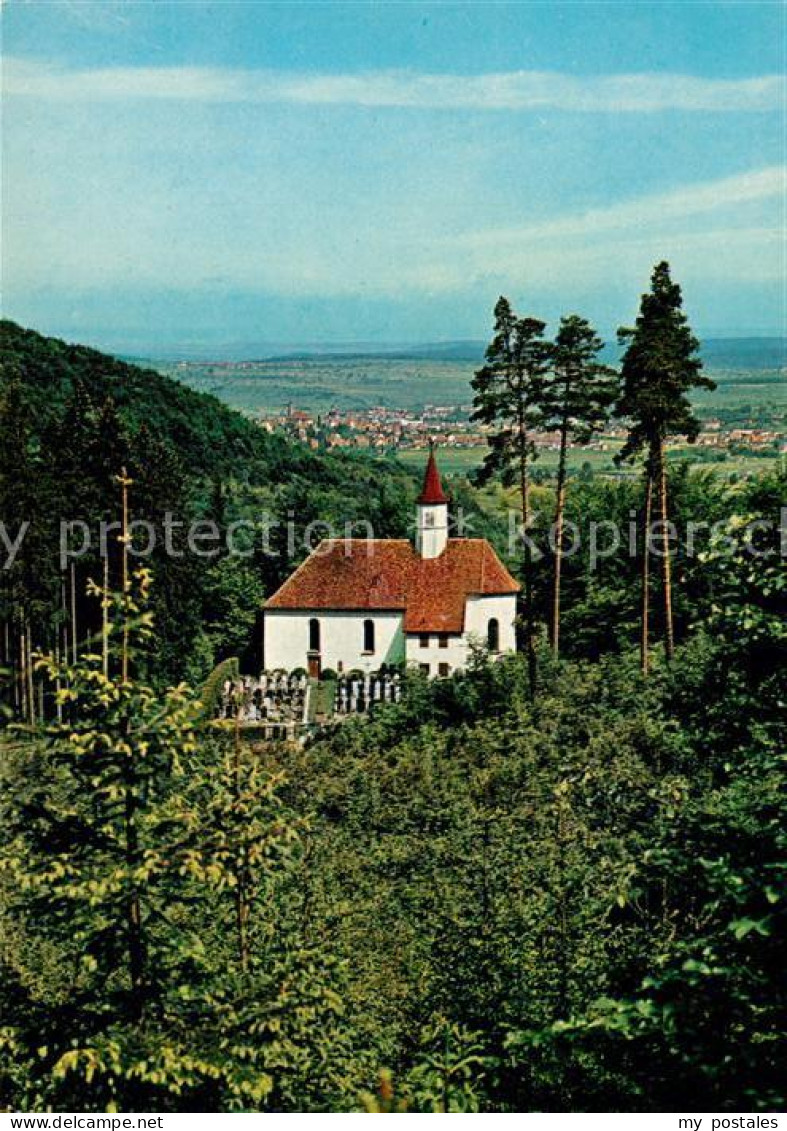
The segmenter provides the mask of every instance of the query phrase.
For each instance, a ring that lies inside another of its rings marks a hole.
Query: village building
[[[322,541],[264,605],[263,651],[266,670],[305,668],[313,678],[328,668],[338,673],[353,671],[374,672],[384,665],[413,663],[430,676],[445,676],[467,665],[474,640],[496,655],[514,650],[518,585],[486,539],[450,538],[448,506],[433,451],[429,453],[422,490],[416,504],[415,539],[339,539]]]

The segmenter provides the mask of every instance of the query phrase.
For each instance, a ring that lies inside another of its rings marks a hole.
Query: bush
[[[239,675],[239,664],[238,659],[233,657],[225,660],[216,666],[203,684],[200,694],[200,699],[203,705],[207,718],[215,715],[219,707],[224,684],[226,680],[235,681]]]

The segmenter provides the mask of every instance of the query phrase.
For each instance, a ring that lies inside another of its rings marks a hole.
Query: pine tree
[[[554,565],[551,628],[551,642],[555,655],[559,653],[561,571],[563,552],[563,524],[566,495],[567,471],[567,453],[569,441],[585,444],[603,427],[617,392],[617,378],[613,369],[598,362],[598,355],[604,344],[587,320],[576,315],[562,317],[554,345],[553,372],[545,391],[544,407],[548,426],[558,431],[560,439],[553,532]]]
[[[73,663],[80,649],[101,630],[104,635],[105,624],[98,621],[96,602],[87,598],[87,582],[92,580],[108,589],[119,577],[118,533],[111,533],[107,539],[100,539],[101,524],[117,520],[118,489],[115,475],[129,456],[129,440],[113,399],[108,396],[99,407],[83,380],[75,379],[61,420],[48,429],[45,438],[45,451],[50,464],[50,474],[58,486],[59,502],[56,513],[64,519],[85,522],[90,540],[84,553],[70,562],[63,586],[67,644]]]
[[[530,670],[531,690],[535,690],[535,661],[532,550],[528,533],[531,520],[530,493],[530,463],[536,456],[532,432],[543,425],[545,385],[552,349],[543,336],[546,323],[534,318],[516,316],[508,300],[501,296],[495,307],[494,336],[486,351],[486,364],[477,371],[471,383],[475,393],[473,419],[490,427],[488,438],[489,450],[476,476],[477,483],[482,484],[497,475],[505,485],[518,485],[524,548],[523,573],[525,586],[524,613],[526,644]]]
[[[628,437],[618,459],[630,460],[645,451],[645,474],[646,512],[657,490],[661,530],[661,554],[664,612],[665,654],[668,661],[672,659],[674,651],[670,536],[665,446],[669,436],[681,435],[693,443],[699,432],[699,423],[692,410],[688,394],[695,388],[715,389],[715,383],[701,374],[702,362],[698,355],[699,343],[692,333],[682,307],[681,288],[671,280],[669,264],[662,260],[653,270],[650,291],[642,296],[639,315],[634,328],[621,328],[618,332],[619,342],[628,344],[622,363],[622,393],[616,407],[616,414],[630,419]],[[650,549],[650,523],[648,519],[645,531],[643,553],[642,670],[647,672],[649,663],[648,596],[647,562]]]
[[[45,463],[35,432],[34,412],[23,384],[10,366],[0,399],[0,517],[11,540],[20,539],[12,560],[4,561],[0,583],[0,619],[3,623],[2,662],[12,675],[6,692],[17,714],[32,723],[40,712],[40,686],[36,686],[32,658],[33,652],[52,637],[55,628],[53,615],[58,587],[53,535],[57,530],[54,519],[58,512],[56,483]]]

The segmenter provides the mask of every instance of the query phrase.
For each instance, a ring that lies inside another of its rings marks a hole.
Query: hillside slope
[[[260,603],[309,551],[309,523],[320,522],[317,538],[329,527],[341,532],[346,522],[369,521],[378,537],[404,534],[415,485],[409,472],[360,455],[324,454],[262,430],[258,425],[209,395],[196,392],[163,375],[4,321],[0,325],[0,513],[11,531],[28,522],[31,527],[12,569],[4,571],[0,593],[0,619],[10,625],[9,638],[47,648],[68,635],[84,642],[101,629],[96,600],[85,596],[89,580],[102,577],[103,563],[97,544],[98,522],[119,519],[118,472],[126,466],[132,479],[130,518],[150,522],[158,532],[157,546],[146,562],[153,571],[158,636],[157,663],[163,676],[200,678],[216,660],[247,651],[255,636],[254,626]],[[225,536],[220,554],[212,559],[193,550],[186,536],[191,522],[212,519],[225,534],[233,523],[242,527],[248,544],[234,554]],[[65,571],[59,555],[60,523],[78,518],[91,526],[91,548]],[[166,548],[162,533],[169,515],[177,520],[174,552]],[[118,548],[110,544],[110,583],[118,585]],[[21,662],[13,647],[5,660],[12,669]],[[77,592],[73,601],[64,601],[64,584]],[[262,534],[266,527],[274,531],[270,549]]]
[[[181,458],[195,476],[235,472],[260,462],[285,463],[291,470],[302,469],[312,462],[306,450],[271,436],[209,394],[197,392],[153,370],[140,368],[85,346],[68,344],[5,320],[0,323],[0,383],[16,378],[22,383],[38,429],[43,431],[61,418],[78,382],[90,400],[98,405],[111,396],[124,423],[133,434],[142,427],[174,444]]]

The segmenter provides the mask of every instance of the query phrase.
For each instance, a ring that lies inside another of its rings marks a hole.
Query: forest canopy
[[[640,653],[641,561],[626,550],[594,559],[587,544],[561,561],[559,652],[548,524],[558,502],[564,524],[614,521],[637,532],[649,483],[572,477],[559,500],[551,486],[526,482],[534,550],[511,567],[529,570],[528,651],[492,661],[479,647],[468,670],[437,681],[405,671],[403,699],[318,732],[304,745],[247,740],[234,720],[216,722],[196,689],[216,662],[253,664],[256,610],[304,550],[204,561],[161,553],[131,566],[117,542],[105,565],[97,551],[59,568],[57,516],[116,519],[124,500],[134,515],[211,517],[223,526],[266,509],[304,525],[313,518],[371,518],[380,537],[406,533],[413,497],[412,478],[393,462],[320,454],[265,433],[249,420],[158,375],[5,323],[2,344],[0,511],[10,529],[30,520],[31,533],[2,578],[4,728],[0,741],[4,820],[0,891],[4,936],[0,1006],[0,1107],[24,1111],[771,1111],[784,1103],[785,794],[783,787],[787,689],[787,580],[781,545],[786,476],[774,468],[736,483],[682,465],[661,467],[676,528],[668,634],[663,572],[650,578],[654,599],[647,672]],[[452,505],[476,508],[481,533],[506,550],[505,487],[452,483]],[[701,543],[689,553],[688,523],[704,523]]]

